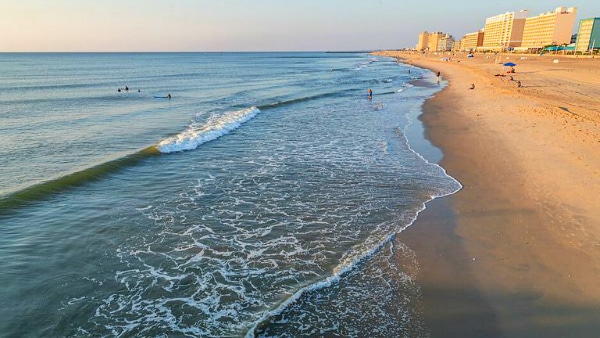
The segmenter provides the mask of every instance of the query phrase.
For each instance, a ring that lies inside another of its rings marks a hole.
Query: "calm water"
[[[160,54],[0,54],[0,305],[0,332],[7,337],[171,337],[428,336],[418,308],[419,286],[413,281],[418,264],[410,248],[393,246],[391,239],[410,224],[429,199],[455,192],[460,185],[437,166],[423,159],[435,157],[435,151],[421,138],[422,130],[417,118],[422,102],[440,88],[410,84],[415,78],[432,79],[430,72],[360,53],[168,53]],[[368,87],[374,90],[373,100],[365,98]]]

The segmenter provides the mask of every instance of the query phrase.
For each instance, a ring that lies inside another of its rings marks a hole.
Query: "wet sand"
[[[443,152],[442,166],[465,187],[453,196],[432,201],[414,225],[396,238],[415,250],[420,265],[419,282],[423,291],[424,317],[434,337],[595,337],[600,331],[600,60],[567,58],[562,56],[476,55],[473,59],[462,55],[425,55],[396,52],[380,53],[399,58],[404,62],[439,72],[449,86],[424,104],[422,118],[427,138]],[[510,68],[501,65],[505,62],[516,62],[516,73],[507,73]]]

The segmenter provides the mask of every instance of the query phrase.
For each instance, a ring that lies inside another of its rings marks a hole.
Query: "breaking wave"
[[[195,149],[202,144],[216,139],[238,128],[244,123],[255,117],[261,111],[255,107],[243,109],[242,110],[232,111],[217,116],[213,116],[206,121],[201,123],[194,122],[185,131],[161,141],[156,147],[162,153],[169,153]]]

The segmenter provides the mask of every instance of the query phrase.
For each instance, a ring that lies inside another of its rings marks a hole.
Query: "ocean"
[[[409,247],[395,244],[394,237],[408,227],[431,199],[456,192],[461,185],[436,164],[441,154],[423,138],[423,128],[418,119],[423,101],[440,90],[432,72],[365,53],[296,53],[0,53],[0,305],[0,331],[3,337],[410,337],[429,335],[419,306],[418,259]],[[373,89],[373,99],[367,99],[367,89]]]

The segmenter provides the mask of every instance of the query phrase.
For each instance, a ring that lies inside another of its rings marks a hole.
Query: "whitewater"
[[[0,89],[9,94],[0,98],[0,158],[0,286],[0,330],[10,336],[74,336],[113,337],[182,336],[191,337],[426,336],[428,332],[419,311],[420,286],[413,280],[419,264],[411,249],[392,240],[411,224],[431,199],[456,192],[461,186],[437,165],[436,150],[423,137],[418,115],[423,101],[440,89],[428,71],[362,53],[195,53],[41,54],[1,54]],[[371,100],[366,97],[368,87],[375,93]],[[170,93],[171,100],[156,99]]]

